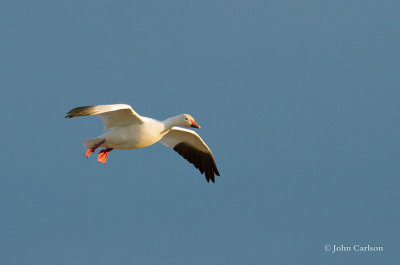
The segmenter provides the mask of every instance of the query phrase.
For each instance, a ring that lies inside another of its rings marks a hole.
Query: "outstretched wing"
[[[105,130],[113,127],[118,126],[127,125],[137,123],[142,123],[143,121],[140,115],[139,115],[132,109],[130,105],[124,104],[114,104],[110,105],[102,105],[88,106],[78,107],[73,109],[68,112],[65,118],[71,118],[75,117],[82,116],[98,115],[103,121]]]
[[[196,132],[178,127],[174,127],[159,141],[163,144],[173,149],[183,157],[197,168],[203,174],[204,172],[207,182],[211,181],[215,183],[215,175],[220,176],[213,156],[211,151],[202,139]]]

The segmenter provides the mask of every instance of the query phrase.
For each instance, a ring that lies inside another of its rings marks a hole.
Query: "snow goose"
[[[110,129],[105,133],[96,138],[90,139],[83,142],[83,144],[87,150],[85,154],[87,158],[98,148],[105,148],[98,153],[98,161],[105,164],[109,153],[114,149],[118,149],[125,150],[142,148],[153,144],[159,142],[173,149],[197,168],[202,174],[204,173],[207,181],[215,182],[215,175],[219,174],[212,152],[199,135],[194,131],[178,127],[177,126],[185,127],[200,128],[192,116],[187,114],[183,114],[160,121],[151,118],[140,116],[128,104],[114,104],[110,105],[101,105],[77,107],[68,112],[65,118],[70,118],[82,116],[98,115],[103,122],[105,130]]]

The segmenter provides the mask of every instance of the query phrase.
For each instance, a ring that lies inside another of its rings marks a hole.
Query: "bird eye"
[[[189,120],[187,119],[189,118],[185,117],[186,120]]]

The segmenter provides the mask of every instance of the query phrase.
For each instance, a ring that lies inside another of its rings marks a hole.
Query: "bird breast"
[[[153,144],[159,141],[163,136],[162,131],[162,127],[160,126],[151,125],[147,123],[136,125],[128,125],[116,127],[112,129],[103,135],[103,138],[105,138],[107,145],[107,147],[111,148],[120,149],[135,149],[145,147]]]

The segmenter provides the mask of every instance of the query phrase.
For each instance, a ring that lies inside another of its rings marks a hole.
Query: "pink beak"
[[[191,124],[190,126],[194,128],[200,128],[200,126],[193,120],[192,119]]]

